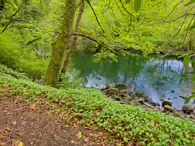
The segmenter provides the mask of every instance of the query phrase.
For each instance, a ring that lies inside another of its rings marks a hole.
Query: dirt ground
[[[122,143],[120,144],[105,132],[96,130],[91,127],[81,126],[76,123],[66,123],[57,116],[48,111],[35,109],[34,105],[22,103],[19,99],[10,97],[0,97],[0,146],[59,146],[106,146],[123,145]]]

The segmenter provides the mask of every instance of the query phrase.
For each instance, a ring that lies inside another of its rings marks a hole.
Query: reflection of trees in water
[[[117,62],[110,63],[109,61],[105,61],[102,65],[97,63],[94,63],[93,61],[93,57],[91,54],[87,54],[84,56],[82,56],[78,54],[74,54],[73,64],[74,65],[72,66],[81,71],[81,75],[82,77],[86,77],[90,75],[93,72],[95,72],[100,75],[107,78],[112,82],[117,82],[124,83],[131,78],[131,79],[135,79],[140,73],[144,67],[148,59],[141,56],[133,56],[123,57],[119,58],[119,61]],[[123,76],[121,79],[121,81],[118,77],[122,75]]]
[[[92,54],[88,54],[82,55],[76,54],[72,57],[74,57],[73,62],[73,67],[81,71],[81,77],[85,78],[86,82],[88,82],[89,77],[93,78],[102,82],[104,82],[101,80],[106,80],[107,83],[116,83],[133,84],[137,86],[135,83],[138,78],[143,77],[141,80],[143,80],[140,84],[147,84],[147,83],[157,88],[161,88],[164,86],[171,85],[176,86],[174,85],[179,85],[181,78],[185,76],[185,74],[182,70],[183,66],[182,62],[177,61],[173,60],[158,60],[154,58],[146,58],[142,56],[133,56],[123,57],[119,58],[118,62],[115,62],[111,63],[108,61],[106,61],[102,64],[94,63]]]
[[[151,60],[150,61],[146,67],[144,73],[147,76],[152,80],[151,83],[156,85],[157,86],[162,86],[166,84],[179,84],[180,78],[182,75],[183,74],[182,71],[183,66],[182,63],[179,62],[174,60],[153,60],[155,59]]]

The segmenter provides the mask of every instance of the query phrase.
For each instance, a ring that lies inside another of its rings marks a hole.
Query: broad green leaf
[[[190,0],[192,1],[188,2],[185,6],[191,5],[191,4],[195,3],[195,0]]]
[[[126,4],[130,2],[132,0],[126,0]]]
[[[135,0],[134,7],[134,8],[136,12],[140,10],[142,2],[142,0]]]

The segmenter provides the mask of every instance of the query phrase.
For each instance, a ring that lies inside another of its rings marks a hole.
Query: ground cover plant
[[[10,93],[3,93],[4,96],[15,96],[22,96],[23,100],[29,100],[36,104],[42,104],[41,101],[43,99],[49,99],[45,104],[56,103],[60,107],[54,106],[53,109],[55,111],[59,108],[61,114],[66,114],[67,109],[71,110],[70,119],[79,119],[82,123],[94,125],[104,129],[109,133],[115,135],[119,138],[123,139],[126,144],[131,143],[143,145],[194,145],[195,143],[194,139],[195,133],[195,122],[188,119],[184,119],[176,118],[172,116],[165,115],[159,112],[151,111],[147,111],[143,109],[138,107],[125,105],[125,106],[110,100],[105,97],[101,92],[94,89],[87,89],[83,88],[75,89],[68,88],[64,89],[57,89],[45,86],[40,85],[24,79],[16,79],[12,77],[2,76],[1,74],[0,79],[0,83],[1,89],[7,88],[10,89]]]

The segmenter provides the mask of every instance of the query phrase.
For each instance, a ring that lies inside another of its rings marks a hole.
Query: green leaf
[[[132,0],[126,0],[126,4],[130,2]]]
[[[195,3],[195,0],[190,0],[192,1],[188,2],[185,6],[191,5],[191,4]]]
[[[136,12],[140,10],[142,2],[142,0],[135,0],[134,7],[134,8]]]
[[[190,97],[185,100],[185,104],[187,104],[193,99],[195,99],[195,95],[194,95]]]
[[[185,67],[187,67],[190,63],[190,55],[188,55],[184,57],[184,62],[183,60],[184,66]]]

